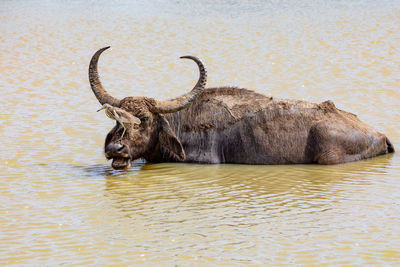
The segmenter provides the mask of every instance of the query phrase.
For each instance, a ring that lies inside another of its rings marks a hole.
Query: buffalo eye
[[[149,119],[149,117],[141,117],[140,119],[142,124],[143,123],[144,123],[148,121]]]

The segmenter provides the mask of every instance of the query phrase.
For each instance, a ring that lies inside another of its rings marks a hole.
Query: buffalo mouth
[[[125,170],[130,168],[131,166],[131,160],[129,158],[121,157],[114,157],[111,165],[113,169],[118,170]]]
[[[131,159],[127,153],[105,153],[105,155],[108,160],[112,160],[112,164],[111,165],[113,169],[118,170],[125,170],[131,167]]]
[[[131,158],[129,154],[129,150],[128,147],[122,144],[116,143],[111,143],[106,146],[105,151],[105,156],[108,160],[112,159],[112,165],[111,163],[112,168],[118,170],[122,170],[127,169],[131,167]]]

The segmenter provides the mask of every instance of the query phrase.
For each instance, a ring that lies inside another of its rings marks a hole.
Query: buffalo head
[[[105,141],[105,155],[107,159],[113,159],[112,166],[115,169],[125,169],[130,167],[132,161],[139,158],[152,159],[153,161],[160,160],[167,158],[178,161],[183,161],[186,156],[181,143],[167,121],[162,114],[176,112],[188,107],[205,87],[207,75],[205,68],[201,61],[195,57],[191,56],[180,57],[190,59],[196,62],[200,71],[200,76],[198,82],[191,91],[175,99],[164,101],[158,101],[152,98],[142,97],[127,97],[120,100],[110,95],[103,87],[100,81],[97,69],[97,65],[100,54],[110,47],[106,47],[97,51],[93,56],[90,62],[89,69],[89,80],[93,92],[108,116],[116,121],[116,125],[108,134]]]

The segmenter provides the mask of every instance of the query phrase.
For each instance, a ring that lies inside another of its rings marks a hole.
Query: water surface
[[[389,136],[396,148],[400,151],[400,59],[400,3],[396,1],[293,1],[254,1],[250,3],[239,1],[155,1],[144,3],[125,1],[1,1],[0,6],[0,90],[0,136],[2,143],[0,158],[0,265],[117,265],[182,266],[349,265],[396,265],[400,260],[400,157],[396,154],[353,163],[331,166],[303,165],[281,166],[206,165],[184,164],[147,164],[139,161],[128,171],[113,171],[102,153],[104,137],[113,124],[103,113],[96,113],[99,104],[90,90],[87,75],[88,61],[97,49],[109,45],[114,49],[101,56],[99,70],[104,86],[115,96],[141,95],[164,99],[172,98],[189,91],[197,80],[197,68],[192,62],[179,60],[179,56],[188,54],[200,57],[206,64],[209,75],[208,86],[237,85],[276,97],[321,102],[330,99],[340,108],[357,114],[362,120]]]

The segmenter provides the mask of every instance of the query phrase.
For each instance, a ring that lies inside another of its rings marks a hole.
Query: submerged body
[[[192,105],[186,109],[176,113],[167,114],[166,117],[183,146],[186,156],[185,162],[208,163],[274,164],[288,164],[309,163],[334,164],[363,159],[395,151],[387,138],[359,120],[356,115],[337,109],[331,101],[316,104],[303,101],[276,99],[244,89],[234,88],[211,88],[203,91]],[[165,158],[160,161],[169,160]]]
[[[141,158],[151,162],[231,163],[244,164],[299,164],[306,163],[335,164],[364,159],[388,153],[394,152],[393,146],[385,136],[359,120],[356,115],[337,109],[331,101],[316,104],[303,101],[277,99],[245,89],[226,87],[205,89],[207,74],[201,60],[191,56],[181,57],[193,60],[199,66],[200,76],[198,81],[190,92],[172,100],[160,101],[145,97],[127,97],[120,100],[113,97],[102,87],[97,71],[97,64],[100,54],[109,47],[105,47],[94,54],[89,67],[89,78],[92,89],[96,97],[113,119],[117,121],[115,127],[108,133],[105,143],[105,157],[113,160],[112,167],[116,169],[125,169],[130,167],[133,160]]]

